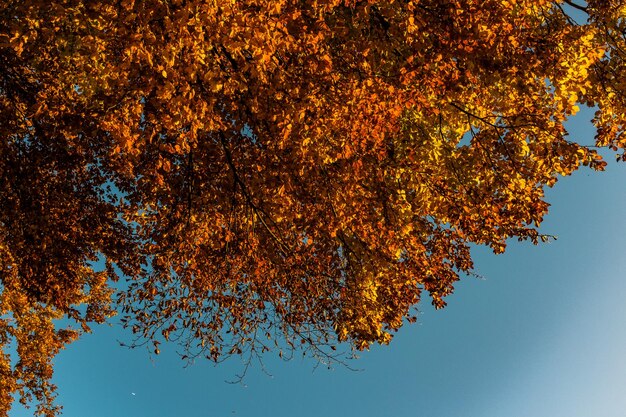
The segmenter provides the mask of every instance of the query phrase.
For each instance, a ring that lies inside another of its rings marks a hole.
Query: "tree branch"
[[[584,12],[587,13],[587,7],[579,5],[569,0],[564,0],[564,3],[576,9]]]

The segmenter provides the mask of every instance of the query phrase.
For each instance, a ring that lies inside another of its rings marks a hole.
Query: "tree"
[[[178,340],[190,360],[201,355],[215,361],[232,354],[259,355],[271,349],[289,354],[300,348],[320,358],[334,360],[337,341],[365,350],[371,343],[388,343],[427,291],[435,307],[443,307],[459,276],[472,272],[469,244],[489,245],[497,254],[504,251],[509,237],[536,242],[549,238],[537,230],[548,209],[543,190],[583,165],[601,171],[605,163],[594,148],[609,147],[625,160],[626,88],[624,77],[626,4],[619,0],[588,1],[586,6],[558,0],[254,1],[197,0],[5,1],[0,6],[0,311],[0,415],[7,415],[14,394],[24,403],[35,400],[38,414],[56,416],[51,360],[62,347],[120,310],[140,343]],[[593,147],[569,139],[564,124],[582,105],[598,108],[593,121],[598,130]],[[128,280],[113,303],[114,282]],[[107,263],[103,271],[93,267],[98,259]],[[571,17],[583,12],[582,24]]]

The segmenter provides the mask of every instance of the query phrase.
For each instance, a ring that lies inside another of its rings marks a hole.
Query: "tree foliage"
[[[510,237],[537,242],[545,238],[537,229],[548,209],[543,189],[583,165],[599,170],[606,164],[593,148],[608,147],[625,160],[626,92],[626,3],[622,0],[589,0],[585,6],[558,0],[394,0],[388,1],[208,0],[5,0],[0,3],[0,341],[0,415],[7,415],[14,394],[24,403],[35,401],[39,415],[56,415],[51,359],[63,346],[119,310],[138,339],[159,345],[162,340],[178,340],[190,360],[200,355],[216,361],[231,354],[258,355],[272,348],[287,355],[300,348],[321,358],[334,359],[337,342],[348,342],[356,349],[389,342],[426,291],[436,307],[443,307],[459,276],[472,271],[469,244],[487,245],[500,254]],[[596,139],[570,140],[563,123],[578,112],[581,105],[595,107]],[[112,302],[114,282],[127,280],[116,302]],[[104,270],[93,267],[98,259],[106,263]]]

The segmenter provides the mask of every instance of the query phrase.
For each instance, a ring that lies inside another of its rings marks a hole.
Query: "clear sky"
[[[541,229],[543,233],[558,235],[557,241],[535,247],[529,243],[512,242],[506,254],[497,256],[481,248],[474,251],[477,270],[485,279],[467,278],[458,285],[445,310],[434,311],[428,302],[422,304],[418,324],[404,326],[389,346],[374,348],[349,364],[361,370],[353,371],[337,366],[331,371],[309,359],[283,362],[271,355],[266,360],[267,376],[257,365],[249,370],[243,384],[228,384],[243,367],[237,358],[217,366],[201,361],[185,369],[173,346],[162,345],[162,354],[151,359],[146,350],[129,350],[118,346],[116,340],[130,337],[117,327],[102,326],[61,353],[56,360],[55,379],[65,417],[317,417],[321,416],[400,417],[543,417],[625,417],[626,404],[626,241],[624,223],[626,212],[626,164],[610,163],[605,174],[584,169],[561,181],[547,193],[552,207]],[[594,134],[584,125],[571,125],[573,136],[582,143],[591,143]],[[21,417],[33,414],[16,405],[10,416]]]

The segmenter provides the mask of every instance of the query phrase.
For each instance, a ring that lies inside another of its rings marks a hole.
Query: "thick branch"
[[[579,5],[569,0],[564,0],[564,3],[574,8],[584,12],[587,13],[587,7]]]

